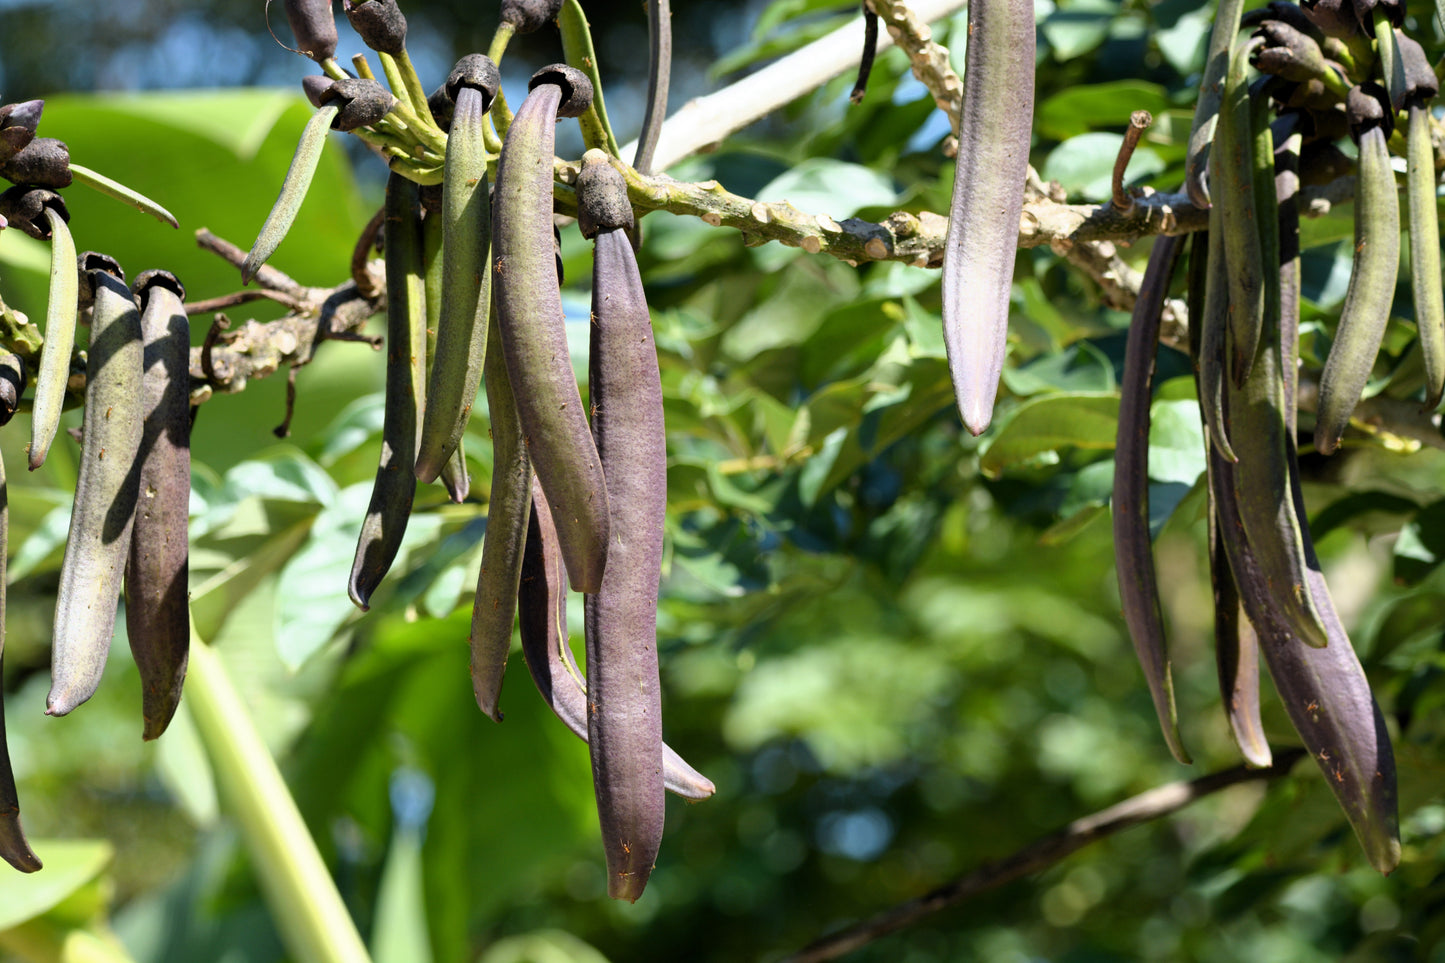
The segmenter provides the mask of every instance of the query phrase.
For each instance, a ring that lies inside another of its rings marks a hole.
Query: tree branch
[[[1170,783],[1147,791],[1097,813],[1075,820],[1063,829],[1038,840],[999,861],[989,863],[922,896],[903,902],[841,932],[819,939],[788,959],[783,963],[819,963],[845,955],[895,931],[914,924],[933,913],[1053,865],[1087,845],[1136,825],[1169,816],[1191,803],[1226,788],[1247,782],[1278,778],[1306,754],[1303,749],[1291,748],[1275,753],[1276,765],[1265,769],[1251,769],[1242,766],[1190,780]]]

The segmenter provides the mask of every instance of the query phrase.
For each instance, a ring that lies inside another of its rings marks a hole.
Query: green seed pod
[[[395,172],[388,179],[385,204],[387,313],[387,369],[381,455],[367,514],[362,526],[349,583],[349,596],[364,611],[369,608],[369,599],[394,560],[402,540],[417,487],[414,471],[418,425],[418,392],[425,379],[425,300],[418,186]]]
[[[71,369],[77,319],[80,279],[74,243],[63,216],[50,204],[43,209],[49,220],[52,245],[51,273],[44,342],[36,381],[28,459],[29,468],[33,471],[43,464],[58,429]]]
[[[333,57],[338,43],[338,35],[333,13],[331,0],[285,0],[284,7],[289,24],[300,52],[316,62],[321,63]]]
[[[957,159],[943,267],[943,323],[947,353],[957,401],[964,425],[975,436],[989,426],[1007,348],[1008,311],[1032,129],[1035,34],[1033,6],[1025,0],[974,0],[968,11],[968,44]]]
[[[130,646],[142,681],[143,737],[152,740],[163,734],[180,701],[189,653],[188,526],[190,484],[189,323],[183,306],[184,288],[174,276],[164,271],[146,271],[136,278],[133,294],[142,306],[140,325],[144,343],[142,390],[144,421],[140,449],[132,470],[137,476],[137,504],[125,579],[126,623]]]
[[[111,273],[104,259],[85,254],[82,261],[93,301],[80,464],[68,538],[61,569],[54,628],[51,689],[47,699],[47,715],[64,715],[88,699],[98,686],[109,649],[130,541],[137,497],[136,476],[131,471],[141,443],[143,427],[142,386],[143,345],[139,312],[124,282]]]
[[[536,687],[555,715],[577,736],[585,742],[588,738],[586,687],[570,647],[566,616],[566,576],[551,516],[539,486],[535,484],[517,600],[522,651]],[[716,786],[664,743],[662,750],[665,789],[692,802],[714,795]]]
[[[550,502],[574,588],[595,593],[600,586],[608,549],[607,486],[570,363],[554,257],[552,233],[552,166],[555,120],[563,92],[556,84],[540,84],[528,96],[514,118],[500,157],[494,203],[493,268],[498,327],[523,431],[538,476]]]
[[[1334,340],[1322,374],[1314,442],[1319,453],[1330,454],[1336,450],[1353,411],[1365,388],[1388,323],[1398,270],[1400,229],[1397,193],[1386,140],[1391,127],[1384,92],[1377,84],[1352,89],[1349,104],[1352,132],[1359,146],[1355,220],[1355,244],[1352,271]]]
[[[1407,136],[1407,160],[1408,234],[1410,243],[1411,277],[1419,344],[1424,364],[1426,385],[1424,410],[1435,410],[1445,393],[1445,297],[1442,293],[1438,214],[1436,204],[1436,177],[1429,119],[1430,103],[1438,93],[1438,84],[1422,48],[1416,41],[1396,32],[1402,70],[1407,83],[1404,101],[1408,119]]]
[[[242,283],[248,283],[279,246],[291,227],[308,190],[321,156],[327,131],[339,115],[342,106],[338,101],[321,106],[307,123],[298,142],[297,149],[283,181],[280,193],[241,269]]]
[[[515,33],[520,34],[535,32],[547,24],[556,20],[563,4],[563,0],[501,0],[500,20],[504,23],[512,24]]]
[[[1257,38],[1244,43],[1234,54],[1226,80],[1209,166],[1213,203],[1219,207],[1227,269],[1229,336],[1226,355],[1234,384],[1239,385],[1248,377],[1260,345],[1264,314],[1264,262],[1253,181],[1254,153],[1251,132],[1251,110],[1246,79],[1251,52],[1260,44]]]
[[[343,8],[351,25],[369,49],[395,56],[404,54],[407,23],[395,0],[343,0]]]
[[[1146,677],[1165,740],[1176,760],[1186,764],[1192,762],[1180,739],[1171,668],[1167,653],[1149,530],[1148,451],[1152,386],[1163,307],[1182,238],[1162,236],[1156,239],[1135,305],[1126,346],[1117,437],[1112,510],[1116,566],[1123,611],[1138,659]]]
[[[1210,207],[1211,192],[1206,185],[1206,161],[1211,151],[1217,119],[1223,95],[1224,81],[1230,65],[1234,39],[1240,28],[1243,0],[1220,0],[1214,19],[1188,144],[1185,184],[1187,194],[1195,206],[1202,209]]]
[[[20,821],[18,794],[8,752],[4,719],[4,690],[0,687],[0,857],[21,872],[30,873],[42,869],[42,864],[27,842]],[[3,653],[5,637],[6,593],[6,559],[8,555],[8,486],[3,462],[0,458],[0,674],[3,674]],[[1,370],[9,370],[8,363]]]

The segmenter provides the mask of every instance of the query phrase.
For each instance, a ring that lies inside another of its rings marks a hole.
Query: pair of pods
[[[57,599],[48,714],[64,715],[88,699],[99,685],[114,627],[117,602],[124,578],[129,640],[142,678],[145,739],[155,738],[165,730],[179,702],[188,654],[187,521],[190,480],[189,447],[189,331],[180,283],[168,272],[146,271],[136,281],[134,298],[114,260],[88,253],[81,259],[82,284],[90,300],[91,328],[79,475]]]

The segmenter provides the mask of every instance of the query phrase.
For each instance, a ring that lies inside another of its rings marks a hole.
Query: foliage
[[[345,581],[373,472],[381,421],[380,360],[361,344],[329,343],[300,374],[292,440],[276,443],[284,386],[278,377],[204,404],[197,419],[191,526],[193,615],[246,701],[377,960],[731,959],[773,956],[1009,852],[1080,815],[1189,772],[1169,759],[1119,614],[1107,517],[1126,316],[1106,306],[1093,284],[1046,247],[1020,253],[1013,292],[1011,359],[993,430],[974,440],[959,425],[943,353],[937,272],[887,262],[856,268],[775,245],[755,248],[698,220],[655,211],[645,219],[641,258],[661,357],[669,433],[668,548],[659,628],[668,742],[717,783],[717,797],[693,806],[669,798],[666,837],[649,895],[633,906],[607,902],[585,749],[535,699],[514,656],[499,726],[478,713],[466,679],[467,620],[486,522],[489,418],[480,400],[466,439],[474,497],[457,507],[436,486],[420,490],[403,553],[364,617],[346,600]],[[1325,568],[1394,735],[1400,764],[1403,865],[1388,879],[1371,871],[1316,769],[1212,798],[1168,821],[1144,826],[855,955],[861,960],[1440,958],[1438,863],[1445,855],[1443,451],[1370,441],[1330,461],[1305,458],[1306,495]],[[48,866],[38,879],[9,878],[0,949],[34,960],[26,928],[113,930],[135,960],[279,960],[283,950],[186,708],[157,744],[139,742],[137,680],[120,624],[101,692],[71,719],[44,718],[50,614],[74,479],[74,448],[59,443],[41,471],[12,483],[7,725],[28,828]],[[1076,199],[1101,201],[1129,112],[1146,107],[1156,115],[1130,178],[1170,189],[1179,182],[1209,12],[1175,0],[1154,5],[1042,1],[1034,165]],[[45,125],[78,159],[163,201],[182,222],[244,243],[269,207],[309,109],[293,93],[246,91],[47,99]],[[846,76],[800,99],[778,119],[670,172],[839,218],[946,207],[952,167],[939,148],[947,127],[897,49],[881,55],[864,104],[848,108]],[[1236,764],[1211,665],[1199,430],[1184,356],[1165,349],[1153,409],[1151,498],[1184,734],[1202,772]],[[271,262],[306,284],[335,284],[379,192],[333,142],[291,237]],[[114,252],[132,272],[164,264],[199,298],[233,289],[232,270],[177,235],[102,198],[68,193],[79,246]],[[1348,223],[1337,217],[1306,222],[1304,292],[1317,364],[1348,276]],[[776,0],[749,45],[720,66],[736,70],[796,47],[854,5]],[[6,302],[42,317],[47,252],[9,230],[0,241]],[[567,306],[583,379],[590,256],[575,232],[563,232]],[[1388,341],[1396,361],[1374,390],[1404,396],[1420,384],[1406,322]],[[1267,700],[1265,724],[1276,746],[1297,741],[1278,703]],[[966,22],[958,16],[935,29],[960,63]],[[0,446],[19,465],[27,426],[19,418]],[[1141,268],[1147,243],[1124,253]]]

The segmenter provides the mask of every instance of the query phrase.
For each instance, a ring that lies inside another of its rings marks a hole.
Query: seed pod
[[[319,64],[334,56],[338,42],[338,35],[333,13],[331,0],[285,0],[284,4],[286,16],[300,52]]]
[[[1200,209],[1209,207],[1211,194],[1205,180],[1206,160],[1211,151],[1216,123],[1223,95],[1224,81],[1230,65],[1234,39],[1240,28],[1243,0],[1220,0],[1214,19],[1188,144],[1185,186],[1192,203]]]
[[[109,272],[115,262],[88,253],[81,257],[93,302],[80,463],[68,538],[61,569],[54,628],[51,689],[47,699],[47,715],[64,715],[88,699],[99,684],[111,640],[129,546],[137,496],[136,477],[130,470],[139,450],[143,425],[141,394],[143,350],[139,313],[122,279]]]
[[[1352,271],[1334,341],[1322,372],[1314,444],[1319,453],[1330,454],[1336,450],[1351,415],[1365,388],[1388,323],[1399,263],[1399,223],[1398,200],[1386,142],[1390,125],[1382,88],[1371,84],[1352,89],[1348,106],[1353,134],[1359,148],[1356,188],[1355,241]]]
[[[423,247],[426,331],[427,377],[429,382],[436,355],[436,334],[441,312],[441,294],[443,286],[443,269],[442,246],[444,231],[442,221],[442,185],[422,186],[420,193],[422,213],[422,239]],[[470,479],[462,443],[459,439],[456,450],[441,471],[438,480],[446,490],[450,499],[457,504],[464,503],[470,492]]]
[[[499,19],[504,23],[512,24],[515,34],[524,34],[537,31],[548,23],[556,20],[561,9],[563,0],[502,0]]]
[[[1214,205],[1210,209],[1203,270],[1205,285],[1202,303],[1198,353],[1194,359],[1198,370],[1199,392],[1202,417],[1210,443],[1220,452],[1221,457],[1231,462],[1237,460],[1230,441],[1230,428],[1224,413],[1224,383],[1226,379],[1226,345],[1228,334],[1228,267],[1224,250],[1222,218],[1220,206]],[[1191,297],[1191,309],[1201,301],[1196,297]],[[1200,251],[1200,244],[1196,243],[1195,252]]]
[[[60,140],[53,138],[33,138],[26,147],[0,165],[0,175],[15,184],[59,190],[70,186],[73,180],[70,168],[70,158],[67,146]]]
[[[1024,0],[973,0],[968,11],[970,43],[967,50],[959,144],[943,266],[943,326],[950,369],[963,423],[973,435],[981,434],[989,425],[1007,348],[1008,310],[1028,162],[1033,107],[1035,31],[1033,6]]]
[[[144,421],[140,449],[132,471],[137,475],[137,505],[125,578],[126,622],[131,650],[141,677],[145,739],[155,739],[164,732],[180,701],[189,652],[188,523],[190,484],[189,325],[183,304],[185,288],[167,271],[145,271],[135,279],[134,294],[142,306],[140,323],[144,344],[142,391]]]
[[[9,758],[4,719],[4,689],[0,686],[0,857],[20,872],[31,873],[43,867],[26,840],[20,820],[18,795],[12,768]],[[0,458],[0,675],[3,675],[3,653],[5,637],[6,595],[6,559],[8,555],[8,486],[3,462]],[[12,367],[7,359],[0,371],[9,371]],[[12,356],[17,364],[19,359]]]
[[[22,358],[11,352],[2,352],[0,356],[0,426],[8,424],[17,410],[27,382],[26,367]]]
[[[369,599],[394,560],[402,540],[415,494],[416,483],[414,471],[418,427],[418,392],[425,379],[425,301],[417,185],[394,172],[388,178],[385,205],[385,254],[387,298],[387,369],[381,455],[366,517],[362,526],[349,583],[349,596],[364,611],[369,608]]]
[[[660,686],[656,645],[656,619],[666,511],[666,450],[661,383],[649,312],[631,244],[621,226],[601,220],[626,203],[626,185],[599,151],[589,151],[583,165],[597,170],[579,193],[579,208],[588,210],[588,223],[596,225],[589,380],[594,434],[605,475],[610,509],[610,534],[607,563],[599,589],[585,598],[589,737],[594,783],[608,868],[609,896],[634,901],[642,894],[661,842],[664,815]]]
[[[308,190],[321,156],[327,131],[340,112],[341,105],[335,101],[320,107],[304,127],[279,195],[241,269],[242,283],[248,283],[279,246],[291,227]]]
[[[1246,77],[1250,55],[1260,42],[1252,38],[1235,52],[1226,81],[1209,167],[1214,205],[1219,206],[1227,268],[1229,335],[1226,354],[1233,383],[1240,386],[1249,374],[1259,347],[1264,319],[1264,264],[1253,183],[1254,155],[1251,133],[1251,112]]]
[[[1167,653],[1149,530],[1148,443],[1152,386],[1163,307],[1182,238],[1163,236],[1156,239],[1135,306],[1126,346],[1117,437],[1112,509],[1116,567],[1123,611],[1140,665],[1144,672],[1165,740],[1175,758],[1183,764],[1192,762],[1180,739],[1170,664]]]
[[[1429,121],[1430,103],[1438,91],[1438,85],[1420,44],[1400,33],[1397,38],[1402,67],[1408,86],[1404,100],[1408,118],[1407,154],[1408,233],[1410,242],[1411,274],[1419,345],[1424,364],[1426,385],[1424,410],[1437,408],[1445,391],[1445,299],[1441,285],[1441,265],[1434,157]]]
[[[494,287],[499,330],[525,440],[556,519],[568,571],[575,589],[594,592],[600,587],[608,549],[607,488],[570,362],[554,260],[551,216],[555,117],[564,92],[556,83],[541,83],[533,89],[513,118],[499,162],[494,202],[493,249]]]
[[[458,63],[446,85],[456,104],[449,136],[443,185],[442,223],[444,232],[441,300],[436,352],[427,388],[428,401],[420,437],[416,468],[417,479],[425,483],[436,478],[458,447],[477,394],[487,351],[491,289],[489,262],[492,220],[483,133],[488,109],[500,83],[496,66],[487,57],[472,55]]]
[[[1245,616],[1219,531],[1218,519],[1211,490],[1208,523],[1210,566],[1215,618],[1216,664],[1222,700],[1235,742],[1248,765],[1262,769],[1272,764],[1272,757],[1260,714],[1259,681],[1259,638],[1252,625]]]
[[[370,49],[395,56],[404,54],[407,23],[395,0],[343,0],[343,8],[352,27]]]
[[[529,79],[529,91],[537,91],[540,87],[555,86],[560,89],[560,99],[556,109],[556,117],[579,117],[593,104],[594,89],[590,79],[581,71],[566,64],[551,64],[540,69]]]
[[[522,650],[535,685],[556,716],[585,743],[588,739],[586,687],[571,650],[566,618],[566,576],[549,510],[540,488],[534,481],[532,503],[517,599]],[[664,743],[663,748],[663,769],[665,789],[692,802],[713,796],[716,786]]]
[[[474,602],[469,639],[471,675],[475,697],[482,712],[501,722],[498,700],[510,648],[532,496],[532,465],[517,415],[517,408],[498,335],[492,334],[486,358],[486,389],[491,421],[493,464],[486,536]]]
[[[652,174],[653,158],[667,111],[672,55],[672,42],[670,0],[648,0],[647,5],[649,41],[648,88],[645,113],[633,164],[638,173]],[[876,42],[877,16],[864,4],[865,23],[871,24],[872,38]],[[864,57],[870,59],[876,43],[865,42]],[[859,87],[866,85],[867,73],[860,68]]]
[[[49,221],[52,246],[51,272],[45,331],[32,411],[31,438],[28,457],[29,469],[33,471],[43,464],[59,425],[72,363],[80,283],[75,246],[66,223],[67,218],[50,203],[42,209]]]

